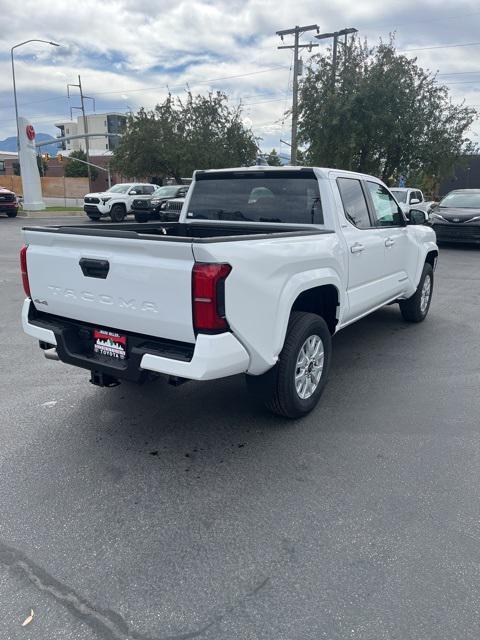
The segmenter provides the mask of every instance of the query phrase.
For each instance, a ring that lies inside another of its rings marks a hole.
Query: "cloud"
[[[80,72],[86,94],[96,97],[97,111],[137,109],[141,105],[151,108],[170,91],[181,96],[188,87],[194,92],[226,90],[234,104],[244,103],[244,117],[250,121],[256,134],[264,138],[264,147],[279,146],[279,139],[288,137],[289,119],[284,113],[290,107],[289,93],[291,52],[277,49],[279,42],[274,31],[298,24],[318,23],[323,32],[354,25],[373,44],[395,31],[398,49],[410,49],[446,43],[476,42],[480,23],[480,8],[471,0],[448,0],[440,6],[437,0],[386,0],[382,3],[370,0],[354,3],[332,0],[325,11],[315,0],[184,0],[174,3],[163,0],[83,0],[73,6],[60,0],[2,0],[2,21],[9,26],[1,32],[0,77],[10,78],[8,51],[12,44],[31,38],[51,39],[62,44],[60,49],[33,43],[15,51],[20,111],[31,117],[43,131],[55,133],[54,120],[67,117],[76,98],[66,99],[66,83],[75,83]],[[480,71],[479,47],[411,51],[424,67],[445,72]],[[455,100],[465,99],[469,104],[480,104],[480,74],[468,76],[441,76],[449,85]],[[14,134],[15,126],[11,89],[7,81],[0,86],[0,138]],[[305,35],[302,42],[310,42],[311,36]],[[206,80],[222,78],[210,83]]]

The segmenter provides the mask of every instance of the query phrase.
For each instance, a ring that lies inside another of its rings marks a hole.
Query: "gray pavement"
[[[89,385],[87,372],[45,360],[34,340],[22,334],[20,320],[22,293],[18,266],[21,220],[0,219],[1,291],[0,450],[0,638],[21,639],[243,640],[392,639],[477,640],[480,634],[480,249],[464,247],[442,247],[433,302],[427,321],[420,325],[403,324],[397,306],[389,307],[341,332],[334,340],[334,357],[330,380],[318,410],[299,423],[285,422],[257,409],[248,396],[241,376],[213,383],[191,383],[175,389],[162,382],[103,390]],[[36,614],[31,625],[20,627],[32,608]]]

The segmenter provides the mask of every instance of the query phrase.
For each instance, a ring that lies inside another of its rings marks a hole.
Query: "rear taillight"
[[[205,263],[195,263],[192,273],[192,292],[193,314],[194,327],[196,331],[203,332],[217,332],[227,330],[228,326],[225,316],[225,281],[231,270],[231,266],[227,264]]]
[[[27,297],[31,297],[27,265],[27,246],[23,246],[20,251],[20,261],[21,271],[23,286],[25,293]]]

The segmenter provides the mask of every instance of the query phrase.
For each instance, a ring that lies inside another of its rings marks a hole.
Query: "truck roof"
[[[340,174],[352,175],[352,177],[373,178],[378,181],[379,179],[374,176],[357,172],[335,168],[308,166],[296,166],[286,165],[280,166],[258,165],[254,165],[252,166],[236,167],[216,169],[198,170],[193,174],[206,173],[239,172],[263,172],[261,173],[272,171],[276,172],[280,171],[291,172],[306,170],[314,170],[323,178],[328,178],[330,173],[333,172]]]

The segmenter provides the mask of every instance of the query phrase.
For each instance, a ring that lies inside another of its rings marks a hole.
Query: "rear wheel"
[[[140,223],[144,223],[148,221],[149,218],[148,214],[135,213],[134,215],[136,222]]]
[[[326,384],[331,356],[331,336],[326,322],[318,315],[302,312],[292,312],[284,345],[277,363],[271,370],[260,376],[247,376],[247,386],[257,399],[263,402],[269,410],[278,415],[289,418],[299,418],[309,413],[316,405]]]
[[[9,218],[13,218],[17,216],[17,210],[12,210],[14,211],[9,211],[8,210],[7,215]]]
[[[110,214],[110,216],[113,222],[122,222],[124,219],[126,215],[126,211],[125,207],[121,204],[114,204],[111,209]]]
[[[426,318],[430,306],[433,289],[433,269],[430,263],[425,263],[417,289],[413,296],[399,303],[401,312],[404,319],[409,322],[421,322]]]

